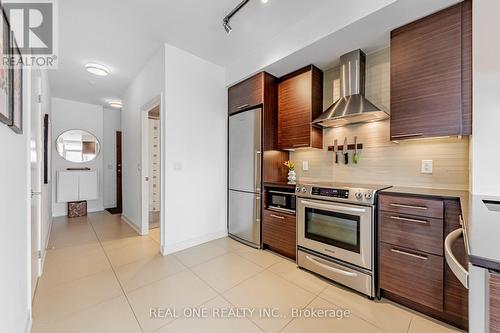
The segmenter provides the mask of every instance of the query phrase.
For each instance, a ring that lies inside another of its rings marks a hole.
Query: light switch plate
[[[421,163],[421,173],[424,174],[432,174],[433,172],[433,160],[422,160]]]
[[[308,171],[309,169],[309,162],[307,161],[303,161],[302,164],[302,170],[304,171]]]

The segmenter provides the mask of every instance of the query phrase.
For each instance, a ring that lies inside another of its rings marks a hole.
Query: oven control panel
[[[367,205],[373,205],[375,202],[375,196],[377,189],[372,188],[370,189],[366,188],[342,186],[333,186],[329,187],[318,184],[298,184],[295,189],[297,197],[308,198],[306,197],[332,201],[347,202],[349,203]]]
[[[312,195],[315,196],[338,198],[348,199],[349,197],[349,190],[343,189],[324,188],[318,187],[312,187],[311,192]]]

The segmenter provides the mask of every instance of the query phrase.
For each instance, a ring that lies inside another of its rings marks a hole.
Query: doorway
[[[160,106],[158,105],[148,111],[148,136],[149,166],[148,164],[149,172],[149,230],[159,228],[160,224],[160,207],[161,199],[160,186],[161,176],[160,171],[161,163],[160,140],[161,135],[160,128]]]
[[[115,160],[116,166],[115,164],[116,176],[116,206],[112,208],[108,208],[106,209],[109,213],[114,214],[121,214],[123,209],[122,206],[122,131],[116,131],[115,138]]]
[[[142,181],[141,190],[141,234],[144,235],[151,232],[159,236],[163,251],[163,236],[162,232],[164,225],[164,188],[165,184],[164,175],[164,157],[161,152],[162,144],[165,141],[164,124],[162,103],[163,97],[159,95],[141,108],[141,164],[140,168]]]

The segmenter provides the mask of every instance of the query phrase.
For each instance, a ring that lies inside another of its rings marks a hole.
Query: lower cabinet
[[[443,311],[443,257],[382,243],[380,251],[381,264],[380,273],[381,288],[385,290],[411,300],[417,300],[420,304],[439,311]]]
[[[468,326],[468,291],[462,285],[447,266],[443,250],[444,238],[452,231],[460,227],[460,204],[458,200],[452,200],[401,194],[381,194],[379,204],[380,210],[378,214],[379,232],[380,236],[379,251],[380,272],[379,273],[380,289],[382,296],[413,309],[466,330]],[[463,241],[459,240],[454,243],[454,253],[466,268],[467,260]]]
[[[488,277],[489,301],[488,299],[489,307],[488,311],[489,313],[489,327],[491,333],[500,333],[500,274],[496,272],[489,272]]]
[[[263,241],[264,247],[295,260],[296,256],[296,220],[295,215],[278,212],[272,210],[264,209],[263,212],[262,231],[263,235]]]

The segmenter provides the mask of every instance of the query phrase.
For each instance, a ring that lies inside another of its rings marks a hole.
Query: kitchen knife
[[[353,163],[356,164],[359,162],[359,154],[357,144],[357,136],[355,136],[354,139],[355,151],[353,157]]]
[[[336,138],[334,141],[334,149],[335,159],[335,163],[337,164],[339,163],[338,154],[338,141]]]
[[[343,149],[344,159],[345,164],[347,165],[349,162],[348,144],[347,138],[348,137],[345,137]]]

